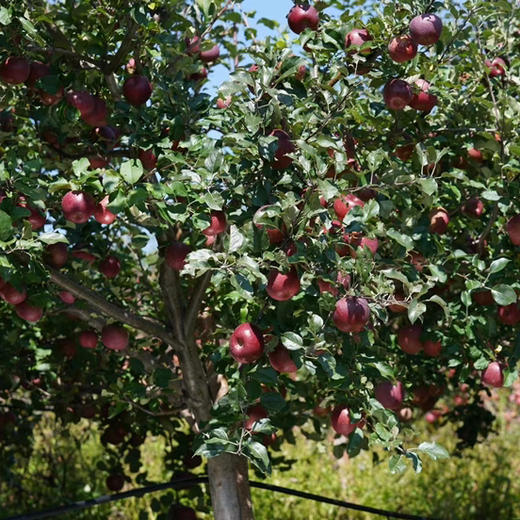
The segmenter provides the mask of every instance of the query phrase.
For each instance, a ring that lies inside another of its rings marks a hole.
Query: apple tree
[[[13,453],[30,452],[32,427],[47,410],[65,424],[85,419],[97,424],[114,463],[107,471],[107,488],[119,491],[128,480],[120,461],[133,468],[136,484],[145,483],[137,450],[149,432],[177,440],[167,457],[187,470],[206,460],[214,518],[218,520],[253,518],[247,475],[249,461],[261,472],[270,472],[270,452],[293,440],[295,427],[312,439],[322,438],[331,424],[337,434],[336,456],[383,446],[393,471],[403,470],[408,462],[420,471],[422,455],[445,456],[445,450],[426,439],[418,447],[409,440],[414,417],[457,423],[460,448],[482,440],[492,427],[493,416],[482,406],[482,392],[513,383],[520,354],[519,258],[520,234],[519,177],[519,3],[477,0],[350,2],[340,0],[287,4],[289,30],[269,20],[244,10],[241,0],[81,1],[5,1],[0,8],[0,277],[0,321],[2,356],[0,367],[0,454],[6,462]],[[231,73],[215,94],[208,86],[208,72],[218,63]],[[258,24],[280,30],[261,41]]]

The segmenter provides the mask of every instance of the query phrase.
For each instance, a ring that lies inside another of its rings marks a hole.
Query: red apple
[[[123,487],[125,482],[125,478],[124,475],[118,473],[114,473],[114,474],[109,475],[106,480],[106,484],[107,488],[111,491],[116,492],[120,491]]]
[[[442,416],[442,412],[439,410],[431,410],[426,413],[424,417],[425,417],[426,422],[430,423],[428,424],[433,424],[438,421],[438,419]]]
[[[352,46],[356,47],[360,47],[367,42],[374,39],[366,29],[354,29],[348,33],[345,38],[345,48],[349,48]],[[364,54],[370,54],[372,50],[369,46],[360,51]]]
[[[62,340],[59,344],[59,350],[62,355],[69,359],[71,359],[75,357],[76,353],[76,347],[73,341],[68,339],[64,339],[66,340]]]
[[[484,210],[484,205],[480,198],[476,197],[472,197],[474,198],[469,199],[463,204],[462,208],[462,212],[466,215],[471,218],[476,218],[474,219],[480,218]]]
[[[394,153],[397,157],[403,161],[406,161],[410,159],[415,149],[415,145],[412,143],[404,145],[403,145],[396,148]]]
[[[227,96],[225,99],[219,98],[217,100],[216,104],[217,108],[221,109],[225,109],[229,107],[231,105],[232,101],[232,100],[231,96]]]
[[[349,194],[341,196],[334,201],[334,210],[339,220],[343,220],[346,215],[356,206],[363,207],[365,203],[360,199],[356,196],[352,194]]]
[[[398,417],[400,421],[405,422],[410,422],[413,418],[413,411],[411,408],[405,407],[406,408],[401,408],[398,412]]]
[[[25,301],[27,297],[27,292],[23,287],[19,292],[15,287],[9,283],[5,283],[2,287],[0,291],[0,296],[8,303],[12,305],[16,305],[20,304]]]
[[[280,129],[274,129],[270,135],[276,137],[278,141],[277,149],[275,153],[274,160],[271,164],[271,167],[275,169],[280,170],[288,168],[294,160],[286,155],[292,153],[296,150],[294,145],[291,140],[290,136],[284,131]]]
[[[297,371],[297,367],[292,359],[288,350],[280,343],[274,350],[268,354],[269,361],[271,365],[277,372],[284,373],[293,373]]]
[[[405,353],[413,355],[417,354],[423,349],[423,345],[421,341],[422,328],[418,325],[412,325],[407,327],[401,328],[398,332],[398,343],[400,347]]]
[[[438,341],[426,340],[423,344],[423,350],[426,356],[431,357],[437,357],[441,354],[442,350],[442,345],[440,341]]]
[[[320,293],[324,293],[327,292],[333,295],[333,296],[337,296],[339,292],[337,287],[336,287],[330,282],[328,282],[322,279],[318,279],[317,281]]]
[[[176,520],[197,520],[197,516],[195,510],[187,506],[175,505],[170,510],[172,516],[170,517]]]
[[[60,291],[58,294],[59,298],[66,304],[70,305],[74,304],[76,299],[74,295],[68,291]]]
[[[200,60],[206,63],[214,62],[215,61],[219,58],[220,54],[220,50],[218,45],[214,45],[214,46],[207,50],[199,52],[199,56]]]
[[[437,96],[429,93],[430,83],[422,79],[419,79],[414,82],[419,92],[414,92],[411,100],[409,105],[416,110],[422,111],[428,113],[436,106],[438,101]]]
[[[434,44],[439,40],[443,26],[442,20],[434,14],[429,13],[416,16],[410,23],[409,28],[412,38],[419,44],[428,46]]]
[[[302,33],[307,28],[316,31],[319,24],[319,12],[313,7],[306,3],[298,4],[291,8],[287,17],[288,19],[288,24],[291,30],[297,34]]]
[[[336,326],[340,331],[350,333],[357,333],[361,332],[365,329],[370,317],[370,310],[367,301],[363,298],[349,297],[340,299],[336,304],[335,310],[333,316],[333,320]]]
[[[26,301],[24,301],[15,306],[15,311],[18,316],[22,319],[32,323],[36,323],[42,318],[43,314],[43,309],[39,307],[32,305]]]
[[[387,107],[392,110],[402,110],[412,101],[413,93],[411,86],[406,81],[399,79],[392,79],[386,83],[383,93],[384,100]]]
[[[14,85],[24,83],[29,78],[30,72],[30,64],[24,57],[8,57],[0,67],[0,79],[6,83]]]
[[[98,340],[98,336],[95,332],[90,330],[86,330],[81,333],[79,337],[79,343],[83,348],[87,348],[91,349],[96,348]]]
[[[503,387],[504,382],[504,378],[502,369],[501,364],[495,361],[490,363],[489,363],[488,367],[483,371],[482,376],[482,382],[487,385],[497,388]]]
[[[435,233],[441,235],[446,233],[450,220],[449,215],[444,208],[437,208],[430,213],[430,226],[429,228],[430,232]]]
[[[474,303],[478,305],[485,306],[494,305],[495,302],[492,295],[491,291],[487,289],[477,290],[471,294]]]
[[[192,73],[189,77],[190,80],[195,81],[201,81],[207,78],[208,74],[208,70],[204,67],[202,67],[198,72]]]
[[[88,158],[90,165],[89,169],[93,170],[96,169],[103,169],[109,166],[109,162],[106,158],[99,156],[94,156]]]
[[[128,332],[123,328],[119,326],[115,325],[107,325],[102,328],[101,339],[102,343],[109,349],[117,351],[125,350],[127,348],[129,340]]]
[[[467,152],[469,158],[474,161],[479,163],[483,163],[484,161],[484,157],[481,151],[477,149],[473,148],[469,148]]]
[[[254,405],[248,408],[247,413],[247,418],[244,423],[244,428],[250,431],[255,427],[255,423],[263,419],[268,418],[268,414],[264,407],[258,404],[259,405]]]
[[[166,250],[165,256],[166,262],[170,268],[176,271],[182,271],[185,265],[187,255],[188,255],[191,249],[188,245],[178,241],[174,241]]]
[[[45,225],[46,220],[44,216],[37,210],[30,206],[26,208],[32,213],[27,217],[27,221],[30,223],[32,231],[35,231],[41,228]]]
[[[82,191],[69,191],[62,199],[62,208],[66,219],[78,224],[86,223],[93,214],[96,208],[96,203],[90,194]]]
[[[210,217],[210,224],[207,228],[203,230],[203,234],[207,236],[212,236],[217,235],[226,231],[227,227],[227,221],[226,214],[222,211],[212,211]]]
[[[271,270],[268,276],[268,281],[266,289],[267,292],[270,297],[278,301],[285,301],[290,299],[300,292],[300,283],[296,269],[292,267],[289,272],[285,274],[275,269]]]
[[[115,278],[119,273],[121,269],[121,265],[119,259],[112,255],[110,255],[100,262],[99,267],[99,271],[103,274],[110,279]]]
[[[142,164],[144,169],[149,171],[155,169],[157,164],[157,158],[151,149],[146,150],[140,149],[138,155],[138,157]]]
[[[353,423],[351,421],[350,412],[347,406],[338,406],[332,411],[331,418],[331,423],[334,430],[339,434],[347,436],[354,432],[357,427],[362,428],[364,422],[363,420]]]
[[[394,386],[388,380],[377,385],[375,389],[375,396],[382,406],[387,409],[396,411],[401,409],[405,394],[403,385],[399,380]]]
[[[147,102],[152,93],[152,85],[146,77],[138,75],[134,75],[126,80],[123,86],[123,94],[129,103],[135,106],[140,106]]]
[[[67,94],[66,98],[66,102],[78,110],[82,116],[87,115],[93,111],[95,107],[95,98],[89,93],[85,91],[74,91]]]
[[[28,77],[26,83],[32,90],[38,81],[46,76],[50,74],[50,66],[39,61],[35,61],[30,63],[30,72]]]
[[[109,225],[113,223],[116,219],[116,215],[110,211],[107,207],[109,202],[109,196],[105,196],[96,206],[94,213],[94,217],[97,222],[104,225]]]
[[[417,43],[408,35],[404,35],[392,39],[389,44],[388,47],[389,54],[392,60],[398,63],[401,63],[412,60],[417,54]]]
[[[492,60],[485,59],[485,64],[491,77],[505,76],[506,72],[507,65],[505,61],[501,58],[497,57]]]
[[[513,303],[507,306],[500,306],[498,310],[498,318],[500,322],[506,325],[512,326],[516,326],[520,321],[520,307],[517,303]]]
[[[263,355],[264,345],[264,341],[262,333],[256,326],[249,323],[245,323],[238,326],[234,331],[230,339],[230,351],[231,355],[238,363],[243,364],[251,363],[257,360]]]
[[[103,127],[107,126],[107,122],[108,110],[104,101],[97,97],[94,96],[92,97],[93,107],[89,112],[81,112],[81,117],[86,124],[93,127]]]
[[[72,252],[72,256],[76,258],[86,262],[89,264],[91,264],[96,261],[96,256],[86,251],[80,250],[75,250],[73,251]]]
[[[510,239],[513,244],[517,246],[520,245],[520,215],[511,218],[508,222],[506,228]]]

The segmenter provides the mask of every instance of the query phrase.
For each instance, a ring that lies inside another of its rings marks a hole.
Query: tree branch
[[[151,336],[159,338],[168,344],[176,346],[179,342],[167,329],[164,325],[139,316],[130,312],[129,311],[107,301],[104,297],[93,291],[79,284],[57,270],[49,267],[51,281],[70,292],[75,296],[84,300],[100,313],[122,322]]]
[[[172,326],[177,337],[181,342],[184,340],[185,336],[183,324],[183,308],[180,296],[180,283],[178,273],[169,268],[164,264],[162,265],[160,276],[160,286],[166,303],[166,307],[170,320]]]
[[[208,271],[203,276],[199,278],[197,285],[194,289],[193,294],[185,314],[184,323],[184,330],[187,337],[193,335],[197,317],[198,315],[203,298],[211,280],[212,272]]]
[[[104,74],[109,74],[115,71],[121,64],[132,47],[133,39],[138,29],[139,25],[131,19],[130,19],[126,34],[118,50],[107,65],[104,70]]]

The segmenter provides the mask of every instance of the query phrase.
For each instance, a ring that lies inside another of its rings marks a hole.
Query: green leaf
[[[218,211],[222,210],[222,208],[224,204],[224,200],[220,194],[216,193],[207,193],[203,198],[203,200],[209,208],[213,210]]]
[[[287,404],[285,400],[282,395],[276,392],[266,392],[268,393],[263,393],[260,399],[262,405],[269,411],[277,412],[285,408]]]
[[[229,250],[228,248],[229,254],[239,250],[242,246],[244,244],[245,238],[235,225],[230,225],[230,229]]]
[[[432,195],[438,191],[438,186],[436,180],[432,178],[422,178],[418,180],[421,190],[422,191],[427,195]]]
[[[131,160],[126,161],[121,164],[120,173],[124,180],[129,184],[133,185],[142,177],[143,173],[143,168],[141,162],[132,158]]]
[[[430,456],[433,460],[449,458],[449,453],[445,448],[434,442],[430,443],[424,442],[418,446],[417,450]]]
[[[304,347],[303,343],[303,339],[298,334],[291,332],[287,332],[282,335],[281,340],[282,344],[289,350],[299,350]]]
[[[514,289],[508,285],[500,284],[491,289],[493,298],[498,305],[505,306],[509,305],[517,301],[517,297],[516,293]]]
[[[54,244],[59,242],[66,243],[67,245],[68,241],[67,238],[62,234],[54,232],[50,232],[48,233],[44,233],[38,236],[39,240],[40,240],[46,244]]]
[[[500,258],[498,259],[493,261],[490,266],[489,270],[489,274],[493,274],[502,271],[511,261],[510,259],[504,258]]]
[[[498,201],[502,198],[501,197],[496,191],[492,190],[486,190],[481,193],[482,198],[483,198],[490,201]]]
[[[244,444],[243,449],[244,454],[248,456],[251,461],[262,473],[267,474],[271,474],[271,466],[268,453],[266,447],[262,444],[258,442],[254,441],[249,441]]]
[[[419,456],[415,453],[412,452],[408,452],[404,455],[408,458],[412,460],[413,467],[416,473],[420,473],[422,470],[422,462]]]
[[[160,367],[155,370],[154,374],[154,378],[155,384],[161,388],[167,388],[173,373],[169,369],[162,367]]]
[[[409,304],[408,309],[408,316],[411,323],[414,324],[419,317],[426,312],[426,305],[418,300],[415,299]]]
[[[387,235],[394,240],[408,251],[414,249],[414,242],[411,237],[401,233],[392,228],[387,231]]]
[[[10,11],[6,8],[4,7],[0,7],[0,24],[4,25],[8,25],[11,21],[11,15]]]
[[[392,455],[389,460],[389,468],[391,473],[394,474],[403,473],[407,468],[406,464],[403,459],[404,458],[400,455]]]
[[[0,240],[6,240],[12,235],[13,231],[12,220],[10,216],[4,211],[0,210]]]

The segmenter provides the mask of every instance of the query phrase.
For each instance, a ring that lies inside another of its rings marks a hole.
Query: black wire
[[[44,510],[32,513],[9,517],[3,520],[38,520],[56,516],[83,509],[132,497],[141,497],[146,494],[169,489],[183,489],[200,484],[207,484],[209,480],[207,476],[177,479],[165,483],[152,485],[121,493],[101,496],[97,498],[81,501],[51,509]],[[283,487],[259,482],[251,481],[249,486],[257,488],[285,494],[349,509],[361,511],[389,518],[408,520],[435,520],[430,518],[402,513],[392,512],[380,509],[364,506]]]

